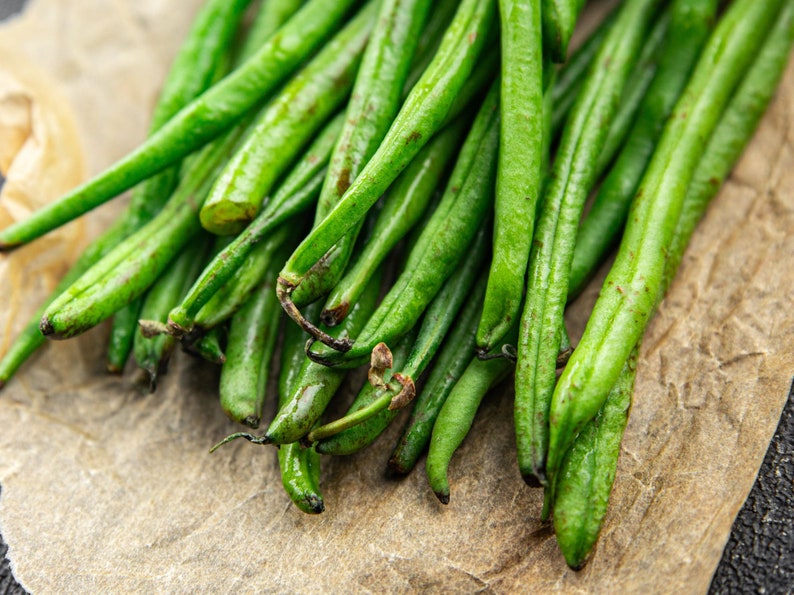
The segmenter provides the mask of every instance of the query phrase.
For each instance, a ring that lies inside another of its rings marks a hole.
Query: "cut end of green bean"
[[[239,438],[243,438],[254,444],[263,445],[268,445],[273,443],[267,436],[258,436],[245,432],[238,432],[230,435],[214,445],[210,448],[209,452],[212,453],[222,446]]]
[[[202,227],[209,232],[219,236],[237,235],[256,217],[258,212],[245,203],[238,204],[230,201],[226,201],[222,203],[210,202],[205,203],[200,212],[200,219]]]
[[[347,315],[349,311],[350,306],[349,302],[344,302],[331,309],[324,309],[319,316],[323,324],[330,327],[335,326],[342,322]]]
[[[192,320],[181,306],[178,306],[169,313],[168,318],[167,325],[169,328],[169,334],[178,338],[181,338],[190,333],[193,329],[194,325]]]
[[[304,505],[299,508],[304,512],[311,514],[319,514],[324,512],[325,508],[323,500],[320,496],[316,495],[309,495],[304,498]]]
[[[446,490],[434,491],[434,493],[440,502],[445,505],[449,504],[450,496],[448,487]]]
[[[279,276],[276,291],[277,295],[282,307],[289,317],[316,340],[339,352],[346,352],[350,350],[353,344],[352,340],[347,338],[341,339],[334,338],[317,327],[305,318],[293,301],[291,295],[296,287]],[[307,356],[308,354],[308,347],[311,343],[307,344]]]
[[[388,409],[392,411],[405,407],[412,402],[416,395],[416,389],[415,384],[412,378],[396,372],[392,377],[392,380],[400,384],[402,388],[399,393],[392,398],[389,404]]]

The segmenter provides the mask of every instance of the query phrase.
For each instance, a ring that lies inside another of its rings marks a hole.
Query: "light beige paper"
[[[737,512],[750,489],[786,399],[794,358],[794,310],[791,306],[794,253],[794,66],[790,66],[783,86],[728,186],[719,195],[692,241],[681,271],[644,341],[633,408],[604,532],[591,563],[580,573],[567,570],[549,528],[538,522],[542,494],[523,485],[514,463],[510,387],[485,401],[471,434],[453,461],[451,504],[442,507],[425,484],[422,465],[404,481],[385,480],[383,470],[399,427],[358,455],[325,461],[322,476],[327,512],[313,518],[294,508],[281,488],[274,449],[236,442],[209,456],[207,447],[236,428],[221,413],[214,392],[216,370],[180,356],[154,396],[145,393],[128,378],[109,377],[103,371],[104,326],[70,342],[51,344],[0,393],[0,525],[18,581],[34,593],[139,592],[446,592],[705,593]],[[39,168],[47,174],[21,177],[41,185],[14,202],[4,193],[0,204],[4,219],[21,217],[35,201],[50,200],[75,183],[83,164],[82,143],[89,172],[96,172],[142,140],[159,83],[199,2],[114,0],[73,3],[33,0],[25,16],[0,27],[0,102],[9,87],[28,90],[0,113],[0,126],[15,130],[0,152],[0,166]],[[10,329],[17,329],[84,242],[119,208],[116,203],[58,235],[0,259],[0,353],[6,349]],[[28,156],[33,129],[51,141],[39,155]],[[572,326],[580,328],[589,292],[572,316]],[[71,111],[82,140],[74,139]]]

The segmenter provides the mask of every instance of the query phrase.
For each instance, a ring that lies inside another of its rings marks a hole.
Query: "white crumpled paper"
[[[522,482],[515,465],[509,385],[485,401],[471,434],[451,464],[452,502],[442,507],[427,487],[422,464],[403,482],[384,479],[383,470],[399,426],[359,455],[323,461],[324,514],[310,517],[294,508],[281,488],[274,449],[236,442],[209,456],[207,447],[236,429],[221,413],[214,390],[217,370],[181,356],[153,396],[146,393],[129,379],[105,375],[103,353],[105,326],[69,342],[47,345],[0,394],[0,525],[17,580],[34,593],[143,592],[505,592],[705,592],[736,515],[753,482],[786,399],[794,358],[794,310],[792,303],[794,248],[794,67],[790,66],[781,90],[739,166],[694,237],[678,277],[644,340],[633,408],[604,531],[592,561],[578,574],[566,568],[549,527],[538,522],[542,495]],[[142,140],[158,87],[199,3],[169,0],[64,2],[33,0],[24,15],[0,26],[0,165],[9,177],[0,204],[0,226],[78,183],[84,167],[95,173]],[[119,209],[118,201],[60,232],[0,259],[0,354],[84,243]],[[595,288],[571,312],[571,327],[578,333]],[[7,106],[8,89],[24,89]]]

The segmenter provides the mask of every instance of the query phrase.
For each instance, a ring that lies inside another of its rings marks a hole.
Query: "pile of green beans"
[[[0,231],[0,251],[11,251],[132,188],[129,204],[115,224],[89,246],[0,361],[0,389],[48,338],[68,339],[112,318],[107,370],[137,370],[143,386],[155,391],[176,347],[217,367],[219,407],[241,430],[222,438],[211,450],[237,438],[275,447],[285,493],[301,512],[324,512],[320,469],[324,457],[349,455],[378,441],[393,423],[405,426],[386,463],[389,475],[410,474],[426,451],[427,484],[444,505],[450,501],[456,468],[449,464],[472,427],[478,408],[495,386],[513,380],[517,469],[529,486],[544,490],[541,518],[551,520],[566,563],[578,570],[593,553],[605,516],[631,403],[643,333],[672,280],[694,229],[746,146],[776,89],[794,42],[794,0],[623,0],[575,50],[569,47],[584,0],[346,0],[207,0],[172,66],[145,141],[119,162],[30,217]],[[582,337],[568,337],[564,309],[618,248]],[[271,398],[277,409],[272,419],[262,418]]]

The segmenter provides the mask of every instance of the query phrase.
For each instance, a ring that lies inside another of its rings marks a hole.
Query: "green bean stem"
[[[92,179],[27,218],[0,231],[0,250],[8,250],[30,241],[102,204],[189,154],[228,130],[266,97],[304,62],[339,26],[357,0],[311,0],[300,10],[246,62],[181,110],[156,132],[124,158]]]
[[[596,415],[615,382],[630,352],[641,336],[654,309],[663,280],[664,254],[668,251],[689,185],[698,162],[728,100],[759,48],[780,9],[781,1],[758,3],[751,0],[738,0],[730,6],[709,40],[691,78],[668,123],[646,171],[631,209],[621,246],[577,348],[559,379],[551,405],[549,447],[547,471],[553,477],[566,451],[585,423]]]
[[[531,486],[545,483],[544,466],[548,441],[548,417],[549,405],[556,378],[556,364],[561,341],[561,327],[567,292],[567,280],[576,232],[585,199],[596,181],[593,161],[603,147],[611,120],[617,110],[623,90],[658,4],[657,0],[628,0],[623,6],[596,57],[580,95],[567,122],[538,219],[536,235],[529,266],[527,296],[520,325],[516,374],[515,423],[520,473]]]

